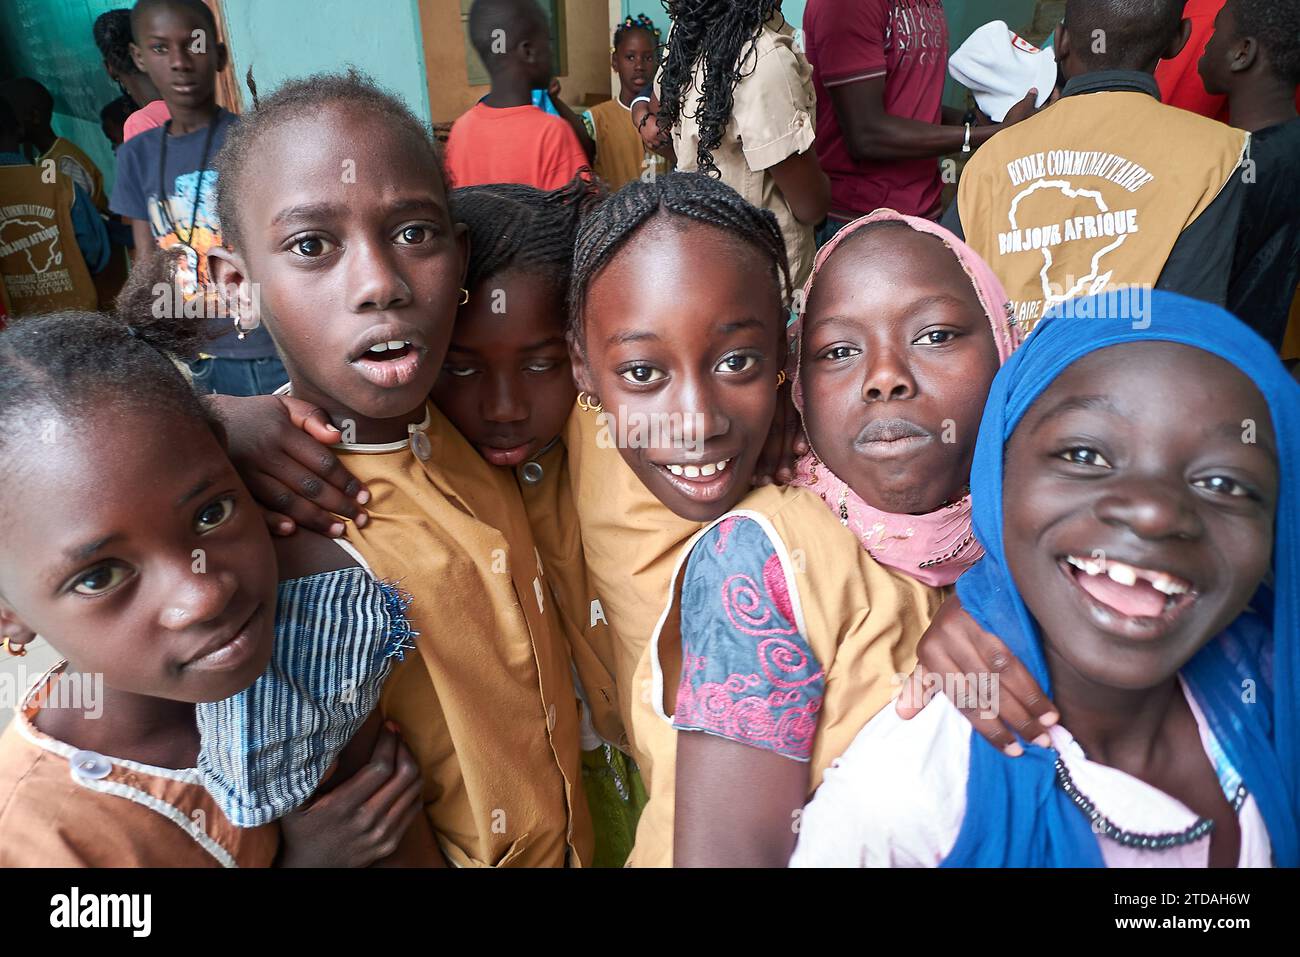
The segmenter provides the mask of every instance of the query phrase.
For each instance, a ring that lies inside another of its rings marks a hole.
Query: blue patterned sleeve
[[[272,658],[265,672],[247,689],[231,698],[195,706],[201,739],[198,767],[206,788],[233,824],[239,827],[258,827],[299,807],[315,792],[326,772],[377,705],[382,687],[396,659],[401,659],[416,637],[405,614],[411,598],[391,583],[374,579],[366,568],[352,567],[279,583]]]
[[[677,730],[700,731],[802,761],[810,760],[824,689],[824,671],[798,628],[784,568],[773,544],[760,524],[750,518],[733,517],[723,520],[697,542],[687,562],[682,586],[681,609],[682,667],[673,725]]]

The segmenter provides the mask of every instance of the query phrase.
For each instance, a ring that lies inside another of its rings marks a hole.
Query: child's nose
[[[355,311],[381,311],[395,308],[408,304],[413,297],[409,286],[378,243],[357,242],[350,249],[348,279],[350,297]]]
[[[503,424],[519,422],[527,419],[529,409],[521,387],[506,376],[497,376],[490,379],[485,390],[483,403],[482,414],[486,421]]]
[[[170,630],[179,631],[218,619],[228,608],[237,591],[237,581],[231,572],[209,570],[197,573],[188,569],[168,586],[160,617],[160,625]]]
[[[1142,539],[1159,540],[1171,538],[1196,540],[1204,533],[1204,526],[1197,512],[1192,506],[1184,483],[1176,478],[1160,475],[1136,475],[1111,485],[1094,506],[1095,513],[1104,523],[1125,526]]]
[[[870,357],[862,387],[862,399],[867,402],[900,400],[910,398],[916,394],[916,384],[906,363],[891,350],[877,351]]]

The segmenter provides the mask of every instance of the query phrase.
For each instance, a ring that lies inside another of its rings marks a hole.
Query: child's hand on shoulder
[[[1050,743],[1046,730],[1060,719],[1052,703],[1022,663],[999,638],[983,630],[963,608],[955,593],[943,602],[918,646],[918,663],[895,702],[896,713],[906,720],[918,715],[940,689],[952,687],[969,687],[969,679],[973,677],[978,687],[996,677],[994,717],[977,701],[954,702],[960,712],[983,737],[1010,757],[1019,757],[1024,751],[1016,736],[1044,746]]]
[[[381,729],[369,762],[347,780],[280,820],[285,846],[282,867],[360,868],[369,866],[393,854],[423,809],[421,800],[422,780],[416,761],[392,725],[388,723]]]
[[[337,516],[344,516],[363,528],[369,518],[362,507],[369,499],[369,493],[326,446],[338,443],[343,437],[321,408],[288,396],[229,397],[210,396],[208,401],[227,427],[230,458],[256,500],[264,507],[266,520],[274,534],[290,535],[300,526],[333,538],[342,537],[346,528]]]

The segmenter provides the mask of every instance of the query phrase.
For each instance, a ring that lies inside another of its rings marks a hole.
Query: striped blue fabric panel
[[[235,826],[255,827],[276,819],[303,804],[316,790],[324,774],[376,706],[394,657],[400,659],[416,638],[404,613],[411,599],[394,585],[376,580],[366,568],[353,567],[279,583],[273,657],[266,671],[246,691],[225,700],[195,706],[202,739],[198,765],[205,786]]]

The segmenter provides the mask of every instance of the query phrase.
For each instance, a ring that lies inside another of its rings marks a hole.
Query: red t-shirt
[[[827,88],[884,76],[884,109],[890,114],[938,125],[942,118],[942,98],[948,58],[948,28],[941,0],[808,0],[803,20],[807,56],[813,67],[818,104],[815,147],[821,163],[831,182],[832,215],[850,219],[884,206],[910,215],[933,216],[938,214],[942,187],[937,158],[859,163],[850,158]]]
[[[568,183],[588,161],[573,129],[562,119],[531,105],[506,108],[493,108],[479,102],[453,123],[446,148],[446,168],[452,187],[462,187],[494,183],[520,183],[546,190],[556,189]]]
[[[1214,21],[1227,0],[1187,0],[1183,18],[1193,21],[1192,31],[1188,42],[1177,58],[1160,62],[1155,75],[1160,88],[1162,102],[1226,123],[1230,121],[1227,95],[1214,95],[1207,92],[1198,71],[1198,65],[1214,32]],[[1300,88],[1295,102],[1300,110]]]

